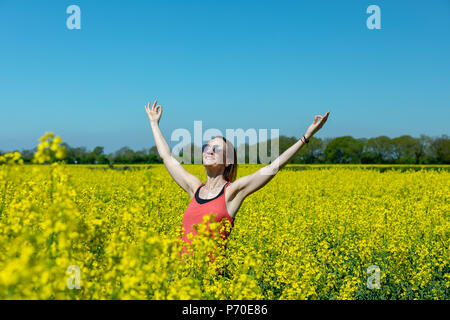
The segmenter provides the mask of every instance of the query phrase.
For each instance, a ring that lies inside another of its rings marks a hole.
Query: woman
[[[200,179],[186,171],[182,166],[172,155],[169,147],[162,135],[159,124],[162,113],[162,107],[155,100],[152,106],[148,103],[145,108],[148,115],[158,152],[171,176],[180,187],[188,193],[191,201],[184,214],[183,223],[184,234],[183,238],[184,242],[192,243],[186,235],[192,232],[193,236],[197,233],[192,227],[202,222],[205,215],[212,212],[216,213],[215,220],[220,223],[223,219],[228,220],[233,227],[235,217],[244,200],[251,194],[261,188],[271,180],[275,175],[300,149],[326,122],[330,111],[323,116],[317,115],[305,134],[293,145],[278,157],[275,161],[252,174],[235,180],[237,172],[237,164],[236,151],[231,143],[223,137],[215,137],[202,147],[202,159],[207,175],[207,180],[204,185]],[[225,239],[231,230],[227,230],[221,233]],[[317,122],[320,117],[321,121]]]

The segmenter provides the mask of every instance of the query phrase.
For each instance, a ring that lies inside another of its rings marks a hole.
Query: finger
[[[322,117],[320,115],[316,115],[314,119],[314,122],[312,123],[316,124],[317,123],[317,119]]]
[[[319,124],[319,127],[322,127],[323,125],[327,120],[327,116],[326,116],[322,118]]]
[[[152,111],[154,111],[154,109],[157,103],[157,100],[155,100],[153,106],[152,107]]]
[[[158,115],[160,113],[162,108],[161,105],[159,105],[157,106],[155,111],[157,111]]]

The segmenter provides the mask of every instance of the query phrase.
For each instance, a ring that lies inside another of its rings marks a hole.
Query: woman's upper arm
[[[164,163],[169,173],[178,185],[189,194],[191,198],[198,187],[202,184],[201,180],[194,175],[185,170],[181,164],[172,156],[164,159]]]
[[[235,181],[230,185],[231,193],[231,199],[239,195],[244,198],[263,187],[266,184],[274,177],[276,173],[272,173],[268,167],[264,167],[254,173],[240,178]]]

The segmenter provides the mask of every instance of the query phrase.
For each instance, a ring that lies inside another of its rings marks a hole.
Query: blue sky
[[[135,150],[153,147],[154,141],[144,106],[147,101],[157,98],[163,109],[160,126],[170,147],[178,143],[170,141],[171,133],[178,128],[188,129],[193,134],[194,120],[203,120],[203,129],[216,128],[225,133],[225,129],[279,129],[281,135],[301,137],[316,115],[331,110],[328,122],[316,136],[324,138],[351,135],[356,138],[385,135],[395,137],[404,134],[438,136],[449,133],[450,101],[450,0],[416,1],[320,1],[253,1],[248,0],[194,1],[62,1],[0,0],[0,151],[35,147],[45,131],[53,131],[72,146],[85,146],[90,149],[100,144],[109,153],[127,145]],[[81,8],[81,30],[69,30],[66,26],[66,8],[73,3]],[[381,8],[381,30],[368,30],[366,8],[373,3]]]

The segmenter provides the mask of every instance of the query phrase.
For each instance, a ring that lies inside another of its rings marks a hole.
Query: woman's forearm
[[[163,160],[169,158],[171,155],[171,151],[167,143],[162,134],[161,130],[160,130],[158,122],[154,121],[150,121],[150,123],[154,137],[156,146],[159,154],[160,156]]]
[[[271,162],[269,166],[272,172],[277,172],[287,164],[303,146],[306,143],[302,140],[304,139],[299,139],[298,141],[282,153],[278,158]]]

